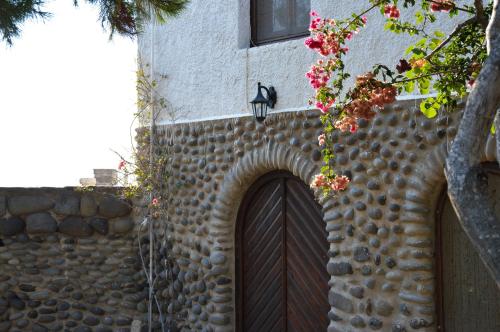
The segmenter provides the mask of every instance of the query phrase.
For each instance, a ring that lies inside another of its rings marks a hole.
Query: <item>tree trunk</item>
[[[494,206],[488,195],[488,176],[480,167],[480,159],[496,113],[500,106],[500,25],[499,0],[494,0],[493,11],[487,31],[488,56],[469,96],[467,102],[457,135],[453,142],[447,159],[445,172],[448,183],[448,194],[463,228],[496,282],[500,288],[500,221],[495,214]]]

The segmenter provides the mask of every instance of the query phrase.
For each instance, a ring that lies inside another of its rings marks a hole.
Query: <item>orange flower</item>
[[[413,69],[414,68],[421,68],[427,64],[427,60],[425,59],[417,59],[419,60],[412,59],[411,61],[410,59],[410,63]]]

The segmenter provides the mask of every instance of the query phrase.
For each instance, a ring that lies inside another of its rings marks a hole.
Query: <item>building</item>
[[[445,184],[443,165],[450,140],[455,135],[458,115],[444,115],[432,120],[423,117],[418,108],[418,96],[402,96],[399,101],[381,111],[371,124],[361,123],[357,133],[336,136],[336,168],[353,179],[350,188],[331,199],[309,191],[308,184],[321,165],[321,153],[316,140],[322,129],[318,111],[308,108],[307,100],[313,94],[304,75],[317,56],[303,46],[311,8],[322,16],[345,17],[364,8],[368,2],[313,0],[249,1],[210,1],[192,0],[185,12],[165,25],[153,27],[140,37],[140,56],[143,64],[148,64],[154,53],[153,73],[159,83],[158,92],[168,103],[158,122],[159,153],[167,154],[172,160],[170,200],[171,219],[166,227],[175,261],[173,286],[168,288],[169,313],[177,315],[180,326],[186,330],[219,331],[368,331],[497,331],[500,327],[498,291],[458,226],[453,212],[443,195]],[[378,14],[368,17],[369,25],[349,44],[352,54],[348,71],[359,75],[378,62],[396,63],[409,42],[405,36],[392,36],[389,41],[382,34],[383,20]],[[276,89],[278,96],[276,107],[264,123],[257,123],[252,116],[249,102],[255,97],[258,82]],[[487,162],[496,160],[493,146],[489,144],[484,158]],[[440,27],[449,31],[452,25]]]

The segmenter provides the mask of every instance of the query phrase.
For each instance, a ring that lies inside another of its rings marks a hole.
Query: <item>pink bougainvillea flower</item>
[[[394,5],[386,5],[384,8],[384,15],[389,18],[392,19],[398,19],[400,16],[400,10]]]
[[[310,16],[314,17],[318,16],[318,13],[316,11],[312,10],[310,13]]]
[[[157,198],[153,198],[151,202],[151,203],[153,206],[157,206],[159,204],[159,200]]]
[[[125,168],[126,164],[125,160],[122,159],[119,163],[118,168],[118,170],[121,170]]]
[[[348,177],[343,175],[341,176],[337,176],[332,180],[330,185],[332,190],[337,191],[342,191],[346,189],[350,181]]]
[[[454,1],[450,0],[434,0],[431,4],[430,10],[433,12],[448,12],[454,8],[456,6],[455,5]]]
[[[318,142],[319,146],[324,146],[326,141],[326,139],[325,134],[322,134],[318,136]]]
[[[323,113],[328,113],[328,112],[330,108],[333,104],[335,101],[335,99],[333,99],[326,103],[326,104],[319,101],[316,103],[316,107],[320,109]]]
[[[323,42],[319,40],[314,40],[313,38],[309,37],[304,42],[305,45],[311,49],[319,49],[323,47]]]
[[[327,186],[328,184],[328,182],[326,178],[323,174],[316,174],[313,179],[310,186],[311,188],[315,189]]]

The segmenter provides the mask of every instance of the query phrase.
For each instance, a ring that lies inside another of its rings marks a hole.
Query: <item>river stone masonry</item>
[[[402,101],[386,107],[371,122],[361,121],[355,133],[336,133],[333,138],[336,157],[331,163],[338,171],[352,179],[349,188],[332,198],[324,198],[318,190],[315,194],[322,207],[330,247],[325,249],[330,257],[326,269],[331,276],[329,298],[330,306],[328,332],[369,331],[436,331],[434,248],[434,212],[445,183],[443,167],[450,140],[455,136],[458,113],[426,119],[419,110],[417,101]],[[183,324],[186,331],[233,331],[235,327],[235,226],[238,209],[247,190],[256,179],[272,170],[288,170],[308,184],[323,164],[317,137],[323,131],[318,111],[271,114],[262,125],[247,117],[157,127],[158,143],[156,153],[169,155],[172,167],[168,197],[171,222],[163,226],[168,234],[176,264],[173,270],[174,282],[160,293],[163,300],[169,303],[169,312],[184,318]],[[484,160],[496,160],[494,140],[488,142]]]
[[[131,203],[117,197],[116,188],[97,188],[92,191],[80,191],[70,188],[0,188],[0,332],[13,331],[33,331],[37,332],[52,331],[131,331],[132,322],[143,320],[146,309],[147,286],[138,254],[138,249],[135,216]]]

